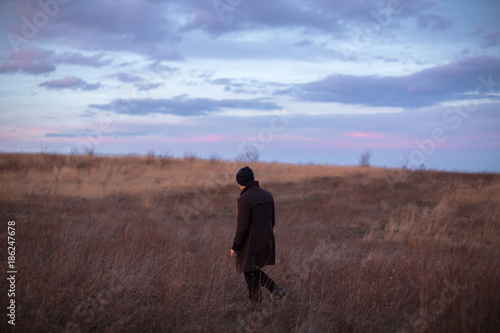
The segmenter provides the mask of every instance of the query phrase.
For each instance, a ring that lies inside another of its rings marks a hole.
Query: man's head
[[[239,185],[244,188],[245,187],[253,183],[254,181],[254,174],[252,170],[247,166],[241,168],[236,175],[236,180]]]

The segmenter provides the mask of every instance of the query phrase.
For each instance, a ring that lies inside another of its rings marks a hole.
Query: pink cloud
[[[218,142],[223,141],[223,135],[213,134],[211,135],[205,135],[193,137],[191,139],[192,142]]]
[[[290,141],[309,142],[316,142],[322,140],[321,138],[307,136],[299,135],[295,135],[291,134],[293,135],[282,135],[281,138],[276,138],[279,139],[281,141]]]
[[[18,52],[14,53],[10,56],[10,59],[16,61],[28,62],[32,62],[44,60],[50,56],[54,54],[54,51],[44,49],[36,46],[25,48],[21,48]]]
[[[13,126],[1,128],[3,134],[0,138],[0,143],[5,143],[14,140],[19,140],[26,141],[29,139],[41,139],[46,133],[51,132],[57,132],[57,129],[50,127],[35,127],[15,128]]]
[[[187,136],[172,137],[168,137],[166,141],[171,142],[179,142],[202,143],[206,143],[231,142],[235,141],[234,138],[228,135],[212,134],[209,134],[205,135],[193,136],[185,135]]]
[[[23,73],[36,75],[48,73],[55,71],[55,64],[60,64],[65,63],[73,65],[96,67],[101,67],[111,63],[113,59],[102,59],[106,56],[102,53],[101,53],[90,56],[86,56],[79,52],[65,52],[57,56],[54,51],[45,49],[35,46],[30,46],[32,47],[19,48],[17,52],[13,52],[9,57],[0,67],[0,74],[11,74],[20,72]]]
[[[47,60],[54,54],[54,51],[47,50],[34,46],[33,47],[18,49],[20,50],[9,57],[9,61],[4,62],[0,67],[0,74],[12,74],[18,72],[37,75],[52,72],[55,70],[55,66]]]
[[[352,149],[378,149],[382,150],[389,149],[408,149],[416,146],[411,140],[398,140],[376,141],[360,141],[348,139],[329,138],[323,141],[324,146],[329,148]]]
[[[0,143],[6,143],[10,141],[15,139],[20,138],[21,134],[18,130],[11,130],[4,135],[0,136]]]
[[[350,137],[357,138],[376,139],[390,139],[397,138],[397,136],[391,135],[386,133],[374,132],[347,132],[346,135]]]

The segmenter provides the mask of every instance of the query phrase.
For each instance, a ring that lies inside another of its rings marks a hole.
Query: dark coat
[[[273,230],[275,223],[275,217],[274,200],[271,193],[261,188],[257,180],[243,189],[238,199],[238,211],[237,226],[233,243],[232,249],[239,252],[236,261],[236,268],[238,272],[247,272],[262,268],[266,265],[275,265],[275,239]]]

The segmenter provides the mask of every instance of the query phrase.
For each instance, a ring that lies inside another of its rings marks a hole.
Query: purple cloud
[[[178,17],[175,8],[182,4],[177,3],[153,1],[129,1],[123,2],[118,5],[112,1],[89,0],[84,2],[78,1],[72,1],[59,7],[58,11],[50,17],[48,24],[37,30],[36,37],[37,41],[42,42],[57,40],[72,48],[91,51],[99,50],[120,51],[127,51],[147,56],[157,60],[172,59],[180,59],[180,55],[173,47],[182,39],[176,31],[178,27]],[[13,12],[14,17],[23,17],[32,18],[34,13],[43,12],[39,1],[24,1],[22,2],[12,2],[6,6],[9,11]],[[20,19],[9,22],[7,30],[22,37],[24,22]]]
[[[484,46],[486,48],[494,47],[500,45],[500,31],[484,36],[485,43]]]
[[[160,83],[139,83],[141,84],[136,84],[135,86],[138,90],[139,91],[146,91],[158,88],[159,87],[163,84]]]
[[[124,83],[128,83],[141,82],[144,80],[139,76],[127,73],[120,72],[112,75],[111,76],[115,78]]]
[[[109,59],[102,59],[104,54],[98,54],[91,56],[86,56],[78,52],[66,52],[57,56],[53,50],[49,50],[36,46],[32,46],[25,48],[20,48],[17,52],[13,52],[9,57],[9,60],[3,63],[0,67],[0,74],[7,74],[22,73],[36,75],[49,73],[55,71],[56,67],[55,64],[61,64],[63,63],[75,65],[97,67],[101,67],[109,64],[113,61]]]
[[[313,45],[314,43],[308,38],[304,39],[301,39],[303,40],[297,42],[293,44],[296,47],[308,47]]]
[[[282,89],[290,85],[276,82],[263,82],[253,79],[240,79],[240,80],[229,78],[220,78],[214,79],[206,78],[205,81],[210,84],[218,86],[224,86],[224,91],[229,91],[235,93],[253,94],[257,94],[272,95],[277,89]]]
[[[48,89],[62,89],[85,90],[93,90],[97,89],[102,85],[98,82],[93,84],[88,83],[83,80],[79,78],[68,76],[62,78],[44,82],[39,84],[40,87],[44,87]]]
[[[357,0],[348,1],[340,0],[326,1],[322,0],[298,1],[281,0],[267,1],[221,1],[194,0],[188,1],[127,1],[118,6],[113,2],[104,2],[96,0],[75,1],[59,6],[58,12],[50,16],[48,24],[37,30],[36,39],[42,43],[56,39],[73,48],[91,51],[126,51],[143,55],[155,60],[182,60],[184,55],[178,50],[185,33],[198,29],[216,36],[237,31],[282,28],[305,28],[341,37],[349,30],[362,24],[386,19],[389,10],[390,21],[396,21],[409,17],[421,15],[425,11],[435,6],[435,2],[424,0],[405,0],[398,2],[397,9],[388,8],[393,2],[385,0],[375,0],[371,1]],[[5,8],[15,17],[20,18],[24,17],[31,18],[33,14],[42,11],[38,0],[5,4]],[[21,36],[25,22],[18,19],[10,21],[7,25],[7,30]],[[103,59],[85,59],[74,54],[71,60],[79,64],[87,62],[101,64]],[[225,4],[223,14],[216,4],[221,2]]]
[[[159,87],[163,84],[156,82],[158,83],[144,82],[145,81],[142,77],[135,75],[127,73],[120,72],[112,75],[110,76],[115,78],[124,83],[133,83],[135,88],[139,91],[146,91],[154,89]]]
[[[8,61],[4,62],[0,67],[0,74],[6,74],[23,73],[37,75],[53,72],[55,70],[55,66],[48,60],[55,52],[34,46],[32,47],[19,49],[18,53],[12,53]]]
[[[70,52],[66,52],[56,57],[55,61],[58,63],[66,63],[75,65],[95,67],[101,67],[109,64],[113,61],[110,59],[101,59],[105,56],[102,53],[91,56],[86,56],[79,52],[72,53]]]
[[[423,0],[392,2],[381,0],[368,1],[358,0],[347,1],[339,0],[326,1],[322,0],[300,1],[277,0],[273,1],[243,1],[233,5],[229,2],[217,1],[194,0],[185,3],[184,7],[187,12],[196,14],[188,16],[191,18],[179,31],[204,30],[216,35],[249,29],[275,28],[286,27],[297,27],[310,28],[329,33],[335,32],[340,33],[353,26],[383,19],[387,19],[388,12],[391,20],[395,20],[418,15],[424,11],[435,6],[435,2]],[[388,8],[392,4],[393,8]]]
[[[348,104],[358,104],[372,106],[405,107],[409,108],[430,106],[446,101],[467,98],[469,93],[474,93],[480,83],[478,79],[481,75],[485,78],[491,76],[494,82],[498,82],[500,75],[500,58],[492,56],[488,57],[484,56],[475,58],[465,58],[457,62],[427,69],[405,76],[379,76],[331,75],[321,80],[299,85],[276,93],[279,94],[291,95],[302,101],[325,102],[336,102]],[[488,92],[484,88],[482,92]]]
[[[153,99],[149,98],[143,99],[135,99],[129,100],[117,99],[108,104],[92,104],[88,106],[95,109],[109,111],[114,111],[118,113],[134,115],[161,114],[170,114],[184,116],[191,116],[204,115],[215,112],[221,111],[225,108],[232,109],[242,109],[261,110],[265,111],[282,109],[275,103],[263,98],[247,100],[218,100],[207,98],[190,98],[186,95],[181,95],[168,99]]]
[[[451,25],[451,21],[439,15],[420,15],[417,20],[418,24],[419,27],[423,29],[428,29],[432,31],[439,30],[445,30],[449,29]]]

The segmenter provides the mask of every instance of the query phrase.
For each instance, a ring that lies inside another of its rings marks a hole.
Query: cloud
[[[171,67],[167,65],[162,64],[162,62],[160,61],[156,61],[152,63],[147,67],[153,72],[153,73],[163,75],[164,73],[171,74],[179,71],[180,69],[176,67]]]
[[[204,115],[226,109],[235,109],[258,110],[268,111],[281,109],[281,107],[273,102],[263,98],[247,100],[230,99],[224,100],[218,100],[207,98],[190,98],[186,95],[181,95],[168,99],[150,99],[152,98],[127,100],[117,99],[108,104],[92,104],[88,106],[95,109],[109,111],[114,111],[122,114],[137,115],[160,114],[169,114],[183,116],[193,116]]]
[[[55,62],[58,63],[66,63],[75,65],[95,67],[101,67],[112,63],[112,59],[101,59],[105,56],[102,53],[91,56],[86,56],[79,52],[64,52],[64,53],[56,57]]]
[[[498,46],[500,45],[500,31],[484,36],[484,38],[485,42],[484,47],[487,48]]]
[[[13,52],[9,57],[9,59],[0,66],[0,74],[7,74],[22,73],[34,75],[46,74],[47,73],[54,72],[56,68],[55,64],[69,64],[82,66],[101,67],[109,64],[113,61],[109,59],[103,59],[104,55],[102,53],[90,56],[86,56],[79,52],[65,52],[57,56],[53,50],[49,50],[36,46],[30,46],[32,47],[20,48],[17,52]]]
[[[59,6],[58,10],[49,17],[47,24],[37,29],[36,40],[42,43],[56,39],[67,46],[78,49],[90,51],[127,51],[160,60],[169,59],[180,59],[179,53],[174,47],[182,38],[177,32],[178,20],[182,20],[175,8],[183,4],[177,3],[153,1],[128,1],[122,2],[118,5],[113,1],[88,0],[83,2],[75,1]],[[20,18],[24,17],[31,19],[36,12],[44,13],[43,9],[40,4],[45,1],[13,1],[5,6],[8,11],[12,13],[12,17]],[[22,36],[24,21],[18,19],[10,21],[7,27],[8,31]]]
[[[158,88],[159,87],[163,84],[160,83],[144,83],[140,84],[136,84],[135,86],[138,90],[139,91],[146,91]]]
[[[183,49],[186,45],[181,42],[197,37],[190,32],[200,32],[215,37],[241,32],[245,33],[270,32],[285,29],[292,32],[307,31],[307,37],[298,41],[289,41],[283,38],[282,43],[295,44],[295,49],[310,47],[320,47],[320,43],[313,38],[318,35],[336,40],[350,38],[350,32],[367,24],[383,21],[383,25],[426,14],[420,19],[421,25],[442,29],[445,19],[428,11],[437,7],[435,2],[424,0],[403,0],[399,1],[377,0],[368,1],[362,0],[345,1],[341,0],[316,0],[230,1],[226,0],[154,1],[125,1],[118,6],[112,1],[87,0],[89,1],[74,1],[60,6],[54,15],[48,15],[48,22],[36,30],[36,41],[40,43],[61,43],[72,49],[93,52],[117,51],[138,54],[155,61],[173,60],[177,61],[185,59],[187,53],[196,51]],[[4,24],[7,31],[22,36],[26,23],[21,18],[33,18],[35,13],[44,13],[39,1],[10,1],[2,7],[9,15],[17,19],[9,20]],[[62,55],[61,60],[73,64],[97,67],[107,64],[111,60],[102,58],[102,53],[88,57],[80,53]],[[222,14],[216,3],[226,3]],[[390,8],[393,3],[399,4],[396,10]],[[290,55],[285,52],[279,55]]]
[[[375,16],[384,15],[390,3],[386,0],[354,0],[350,1],[336,0],[329,1],[319,0],[229,1],[225,0],[157,1],[125,1],[118,6],[112,1],[87,0],[83,2],[77,1],[58,6],[58,10],[47,16],[48,21],[42,26],[36,29],[36,40],[42,43],[57,40],[72,48],[90,51],[124,51],[143,55],[154,60],[180,60],[184,58],[179,46],[186,33],[196,30],[209,33],[214,36],[235,32],[287,28],[304,28],[329,34],[335,33],[339,36],[354,26],[376,20]],[[39,1],[12,1],[4,4],[3,9],[12,17],[18,18],[5,23],[6,30],[19,36],[23,36],[27,23],[19,18],[31,19],[37,13],[46,14]],[[433,2],[424,0],[401,1],[402,11],[390,18],[396,20],[411,16],[416,16],[433,6]],[[75,63],[102,63],[103,59],[80,59],[75,55]],[[226,4],[223,14],[217,6],[217,2]]]
[[[400,138],[403,136],[399,136],[386,133],[372,132],[348,132],[344,134],[349,137],[365,139],[383,139]]]
[[[63,89],[84,90],[93,90],[98,89],[101,85],[99,82],[92,84],[86,82],[82,79],[70,76],[66,76],[62,78],[44,82],[39,84],[40,87],[44,87],[48,89]]]
[[[124,83],[128,83],[141,82],[144,80],[139,76],[127,73],[120,72],[112,75],[111,76],[115,78]]]
[[[290,85],[274,82],[264,82],[253,79],[242,79],[224,78],[220,78],[214,79],[206,78],[205,81],[210,84],[218,86],[224,86],[224,90],[235,93],[256,94],[272,95],[277,89],[282,89]]]
[[[298,47],[309,47],[313,45],[314,43],[308,38],[304,39],[301,39],[303,40],[297,42],[293,44],[293,46]]]
[[[55,66],[48,59],[55,53],[52,51],[43,49],[36,46],[19,49],[19,51],[11,54],[8,61],[4,62],[0,67],[0,74],[26,73],[27,74],[38,75],[52,72],[55,70]]]
[[[144,83],[145,79],[139,76],[127,73],[120,72],[112,75],[110,76],[115,78],[124,83],[134,83],[134,87],[139,91],[146,91],[154,89],[159,87],[163,84],[158,82],[156,83],[149,82],[145,82]]]
[[[451,25],[451,21],[439,15],[420,15],[417,20],[418,24],[419,27],[423,29],[428,29],[432,31],[439,30],[445,30],[449,29]]]
[[[397,2],[395,8],[390,8],[391,2],[384,0],[375,0],[371,1],[355,0],[350,1],[336,0],[326,1],[322,0],[302,1],[277,0],[271,1],[237,1],[233,2],[219,1],[192,0],[184,4],[183,8],[190,14],[187,21],[179,31],[203,30],[215,35],[219,35],[237,31],[276,28],[309,28],[328,33],[341,33],[354,26],[377,20],[387,18],[387,13],[394,20],[418,15],[424,11],[435,6],[435,2],[422,0],[404,1]]]
[[[102,131],[85,129],[74,129],[70,131],[45,133],[44,137],[51,138],[67,138],[71,139],[76,138],[93,138],[101,136],[107,137],[111,136],[116,137],[130,137],[145,136],[152,133],[145,131],[136,131],[138,130],[126,132],[122,131],[114,131],[110,133],[103,133]]]
[[[320,80],[304,84],[299,84],[289,89],[280,91],[275,94],[291,95],[302,101],[321,102],[335,102],[347,104],[355,104],[371,106],[379,106],[413,108],[429,106],[451,100],[464,99],[470,97],[469,93],[474,92],[481,83],[478,79],[482,75],[485,79],[491,75],[493,81],[497,83],[500,76],[500,58],[491,56],[472,58],[468,57],[456,62],[430,68],[405,76],[362,76],[334,74]],[[483,87],[482,92],[488,92]]]

